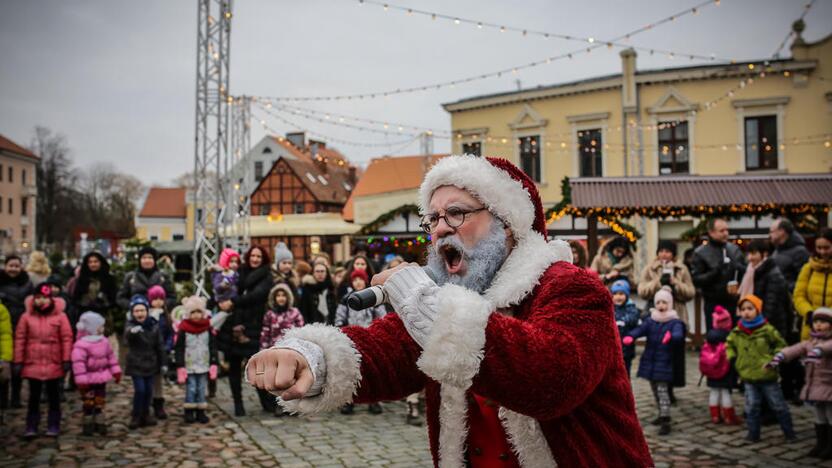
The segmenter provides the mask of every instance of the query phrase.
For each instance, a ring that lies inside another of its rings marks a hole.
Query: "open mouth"
[[[450,245],[445,245],[439,248],[439,252],[444,260],[447,272],[450,274],[457,274],[462,269],[463,259],[462,252]]]

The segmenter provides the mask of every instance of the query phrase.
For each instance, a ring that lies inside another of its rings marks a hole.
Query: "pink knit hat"
[[[151,302],[157,299],[166,299],[167,295],[163,287],[159,285],[154,285],[147,290],[148,301]]]
[[[654,304],[660,300],[664,301],[668,303],[670,308],[673,308],[674,305],[672,292],[666,285],[656,292],[654,296]]]
[[[220,255],[219,261],[219,265],[224,269],[228,269],[231,259],[235,257],[240,258],[240,254],[236,251],[230,248],[224,248]]]
[[[730,331],[733,327],[732,319],[729,312],[721,306],[716,306],[712,314],[712,318],[713,328],[728,331]]]

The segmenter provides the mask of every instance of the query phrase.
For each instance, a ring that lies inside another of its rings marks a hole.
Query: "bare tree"
[[[37,170],[37,235],[39,245],[53,244],[64,245],[71,238],[71,220],[80,213],[75,190],[78,177],[73,167],[69,149],[65,136],[51,132],[47,127],[37,126],[30,144],[30,150],[41,158]]]

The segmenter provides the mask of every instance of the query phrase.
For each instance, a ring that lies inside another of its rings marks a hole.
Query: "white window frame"
[[[457,154],[463,154],[462,146],[463,144],[480,143],[481,152],[481,156],[485,157],[487,155],[486,150],[486,139],[489,131],[489,127],[476,128],[458,129],[453,131],[453,136],[456,141],[454,146]]]
[[[738,151],[740,172],[752,174],[766,173],[772,171],[753,169],[749,170],[746,165],[746,152],[745,121],[746,117],[757,117],[774,115],[776,119],[777,131],[777,167],[774,171],[785,171],[785,141],[784,130],[785,108],[791,99],[787,96],[767,98],[735,100],[731,103],[736,110],[738,137]]]
[[[687,174],[679,173],[668,174],[667,176],[686,175],[692,175],[697,174],[695,167],[695,152],[694,150],[696,115],[695,111],[685,113],[671,112],[651,114],[650,125],[652,129],[652,142],[654,150],[652,158],[651,170],[653,175],[660,176],[659,163],[659,131],[657,126],[660,122],[671,121],[686,121],[688,124],[688,160],[689,169]]]
[[[607,150],[604,146],[608,142],[609,134],[609,124],[610,112],[595,113],[567,116],[567,119],[570,124],[571,132],[572,158],[572,177],[580,177],[580,151],[577,133],[586,130],[601,129],[601,144],[602,156],[601,160],[602,168],[602,177],[606,177],[608,172]]]
[[[512,154],[513,162],[518,168],[522,167],[520,159],[520,147],[518,140],[524,137],[539,136],[540,181],[535,182],[537,186],[544,187],[548,185],[548,181],[546,177],[547,170],[545,146],[546,138],[546,131],[549,121],[541,116],[535,109],[528,104],[524,104],[521,110],[512,122],[508,125],[512,132],[512,143],[513,147]],[[522,123],[527,117],[532,121],[528,123]]]

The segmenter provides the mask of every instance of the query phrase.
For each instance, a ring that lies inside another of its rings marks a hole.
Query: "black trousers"
[[[4,411],[8,409],[9,405],[9,391],[10,383],[8,379],[4,381],[0,382],[0,411]]]
[[[22,377],[18,374],[13,374],[11,380],[11,402],[20,402],[21,400]]]
[[[236,401],[241,400],[242,396],[242,371],[243,373],[242,361],[246,358],[239,356],[228,356],[227,358],[229,365],[228,381],[233,398]]]
[[[264,390],[257,389],[258,396],[263,410],[269,412],[274,412],[276,408],[277,404],[276,400],[276,396]]]
[[[63,379],[54,379],[45,381],[33,379],[28,379],[29,387],[28,414],[39,414],[39,406],[42,392],[44,387],[47,395],[50,412],[60,412],[60,386]]]
[[[794,360],[787,363],[781,363],[780,367],[781,381],[781,387],[785,400],[794,400],[798,398],[801,390],[805,383],[805,371],[803,366],[799,360]]]

